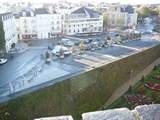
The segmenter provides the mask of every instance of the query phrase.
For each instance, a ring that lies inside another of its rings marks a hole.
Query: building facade
[[[134,28],[137,24],[137,13],[135,9],[132,6],[128,5],[120,5],[114,4],[109,6],[108,5],[108,10],[105,12],[107,12],[109,25],[112,27],[120,27],[118,26],[125,27]]]
[[[6,52],[8,52],[12,49],[10,48],[14,48],[16,43],[17,43],[18,37],[17,39],[17,35],[16,22],[14,16],[13,17],[12,13],[8,12],[6,13],[4,13],[0,14],[0,21],[2,25],[3,29],[3,32],[0,33],[3,34],[1,33],[5,34],[2,36],[4,36],[5,44],[4,49],[5,47]]]
[[[23,11],[22,10],[21,15],[20,17],[17,17],[16,21],[17,25],[18,37],[20,39],[24,39],[37,38],[37,28],[36,28],[37,26],[36,19],[35,15],[33,11]]]
[[[45,39],[51,38],[61,33],[61,15],[59,14],[54,13],[49,13],[46,9],[42,8],[38,8],[40,9],[35,9],[34,11],[30,10],[31,11],[23,11],[19,14],[21,15],[17,17],[16,22],[17,20],[17,25],[18,35],[20,40],[37,39]]]
[[[103,30],[103,17],[100,13],[93,10],[89,9],[85,7],[81,7],[81,8],[75,10],[71,12],[72,11],[68,10],[70,12],[51,13],[46,10],[48,9],[41,8],[33,10],[27,11],[23,11],[21,12],[19,17],[16,17],[18,34],[20,40],[21,39],[23,40],[28,39],[35,39],[33,38],[41,39],[45,39],[51,38],[60,34],[68,35],[72,35],[89,33],[93,33],[102,32]]]
[[[85,7],[82,7],[73,11],[68,14],[65,14],[64,19],[64,24],[63,33],[67,35],[73,35],[80,34],[93,33],[102,32],[103,30],[103,16],[98,12],[91,9],[89,9]]]

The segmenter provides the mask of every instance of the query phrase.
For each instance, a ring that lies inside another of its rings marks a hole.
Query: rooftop
[[[121,7],[121,12],[128,12],[126,13],[130,14],[134,13],[134,8],[130,5],[126,5],[128,6]]]
[[[48,10],[44,8],[39,8],[35,9],[35,14],[49,14]]]
[[[102,14],[98,12],[88,8],[84,7],[80,7],[80,8],[72,12],[71,14],[82,14],[88,16],[92,18],[98,17],[100,17],[98,16]]]

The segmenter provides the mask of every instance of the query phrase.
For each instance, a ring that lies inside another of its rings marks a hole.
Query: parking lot
[[[125,47],[126,46],[137,48],[143,48],[154,45],[159,43],[159,41],[148,39],[143,39],[140,41],[131,41],[127,43],[124,43]]]
[[[159,44],[160,42],[159,42],[155,40],[151,40],[147,39],[148,40],[140,40],[130,41],[127,43],[122,44],[117,46],[114,43],[112,46],[104,47],[99,49],[83,51],[85,52],[82,54],[73,54],[63,58],[63,59],[57,57],[53,59],[50,63],[51,64],[46,64],[44,60],[41,58],[41,54],[45,52],[48,48],[47,47],[48,43],[43,46],[43,42],[46,42],[41,40],[39,44],[36,40],[37,46],[32,44],[29,48],[29,50],[24,53],[20,54],[7,62],[6,64],[0,66],[0,82],[1,80],[0,89],[0,97],[2,97],[6,96],[10,94],[14,94],[21,91],[33,87],[31,88],[42,85],[45,83],[54,82],[54,83],[65,78],[88,69],[95,67],[98,65],[105,63],[109,63],[131,54],[137,52],[137,50],[141,51],[141,49],[145,48],[150,47],[153,45]],[[36,42],[31,42],[34,43]]]

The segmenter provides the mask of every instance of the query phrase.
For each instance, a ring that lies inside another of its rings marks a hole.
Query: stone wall
[[[5,103],[0,104],[0,119],[3,119],[8,112],[7,120],[30,120],[41,117],[46,116],[68,115],[72,115],[74,119],[78,120],[81,119],[81,114],[90,111],[94,111],[101,107],[110,97],[117,88],[122,85],[131,78],[135,76],[160,57],[160,45],[156,46],[148,49],[125,58],[119,60],[87,71],[68,79],[50,86],[43,88],[22,96],[16,98]]]
[[[152,105],[147,105],[137,106],[134,110],[130,110],[127,108],[110,109],[109,110],[97,111],[85,113],[82,114],[82,120],[160,120],[160,104],[150,104]],[[58,116],[56,117],[48,117],[38,118],[34,120],[73,120],[72,116]]]
[[[102,111],[98,111],[86,113],[83,113],[82,116],[83,120],[103,120],[101,119],[106,120],[160,120],[160,104],[150,104],[152,105],[147,105],[137,106],[134,110],[130,110],[126,108],[112,109]]]

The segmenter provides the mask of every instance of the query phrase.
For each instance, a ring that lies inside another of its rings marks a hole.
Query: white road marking
[[[129,49],[139,51],[140,49],[132,47],[121,45],[114,44],[114,46],[117,46]]]

